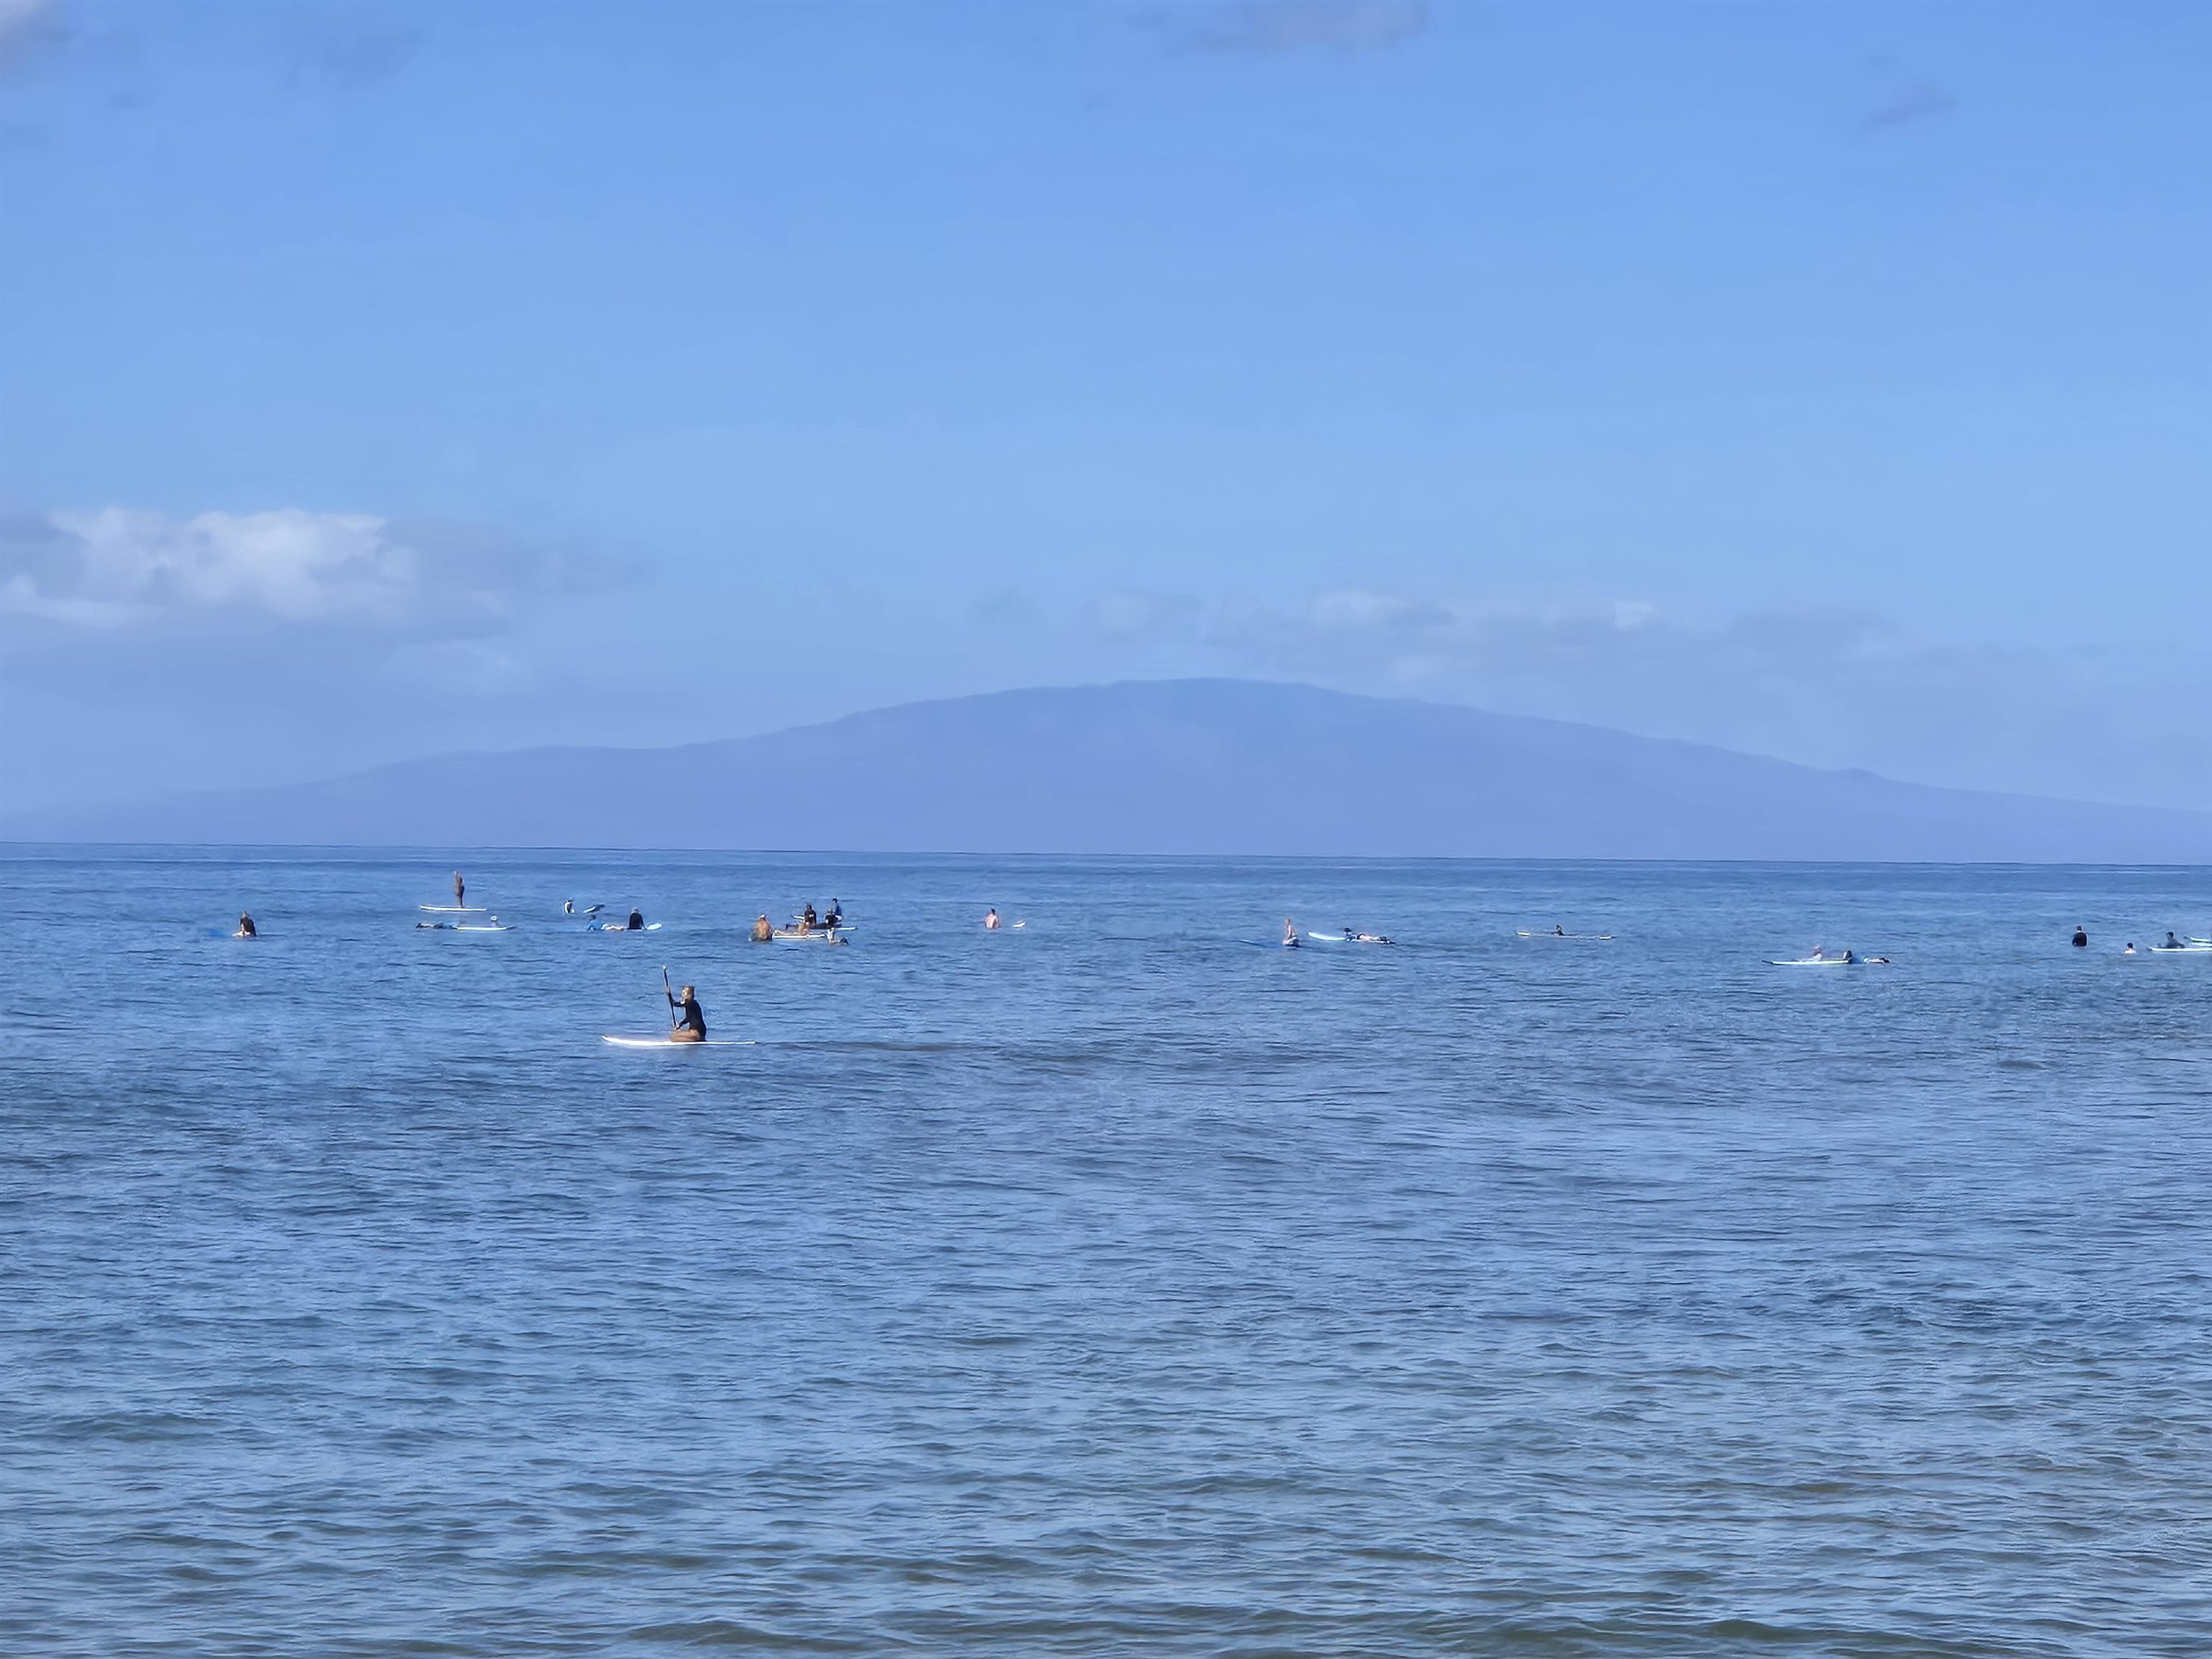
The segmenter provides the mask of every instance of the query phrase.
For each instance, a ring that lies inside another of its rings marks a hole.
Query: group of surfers
[[[2170,929],[2163,944],[2152,946],[2154,950],[2177,951],[2200,947],[2207,942],[2197,939],[2183,940],[2175,931]],[[2086,948],[2089,942],[2086,929],[2077,925],[2070,942],[2075,948]],[[2138,946],[2130,940],[2125,945],[2122,955],[2138,955]]]
[[[779,929],[773,926],[765,912],[759,915],[750,933],[753,942],[769,942],[780,937],[805,939],[825,936],[833,941],[842,923],[842,902],[833,896],[826,911],[819,913],[810,901],[788,928]]]

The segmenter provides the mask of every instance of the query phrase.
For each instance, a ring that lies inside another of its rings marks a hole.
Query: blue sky
[[[1934,781],[2212,808],[2212,10],[2197,7],[1425,5],[1406,0],[1251,6],[107,6],[6,0],[0,160],[0,798],[19,808],[188,784],[288,780],[447,748],[729,736],[916,696],[1143,674],[1248,673],[1563,716]]]

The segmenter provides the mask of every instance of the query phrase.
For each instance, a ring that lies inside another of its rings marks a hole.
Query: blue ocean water
[[[2212,956],[2123,957],[2123,942],[2212,931],[2212,871],[472,855],[469,893],[517,927],[485,935],[416,931],[449,872],[414,855],[16,853],[0,866],[14,919],[0,970],[0,1650],[67,1655],[649,1654],[703,1648],[872,1654],[2201,1655],[2212,1650]],[[625,1052],[599,1037],[661,1028],[663,964],[740,1048]],[[750,945],[745,924],[838,896],[855,930],[848,947]],[[586,934],[562,918],[562,900],[641,905],[659,933]],[[1400,946],[1269,948],[1285,919],[1389,933]],[[1815,943],[1891,956],[1888,968],[1778,969]],[[266,937],[215,938],[246,906]],[[1610,941],[1520,939],[1557,924]],[[986,935],[986,904],[1026,926]]]

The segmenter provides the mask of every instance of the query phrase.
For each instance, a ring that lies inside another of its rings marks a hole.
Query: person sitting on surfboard
[[[842,923],[842,907],[840,899],[833,897],[828,910],[822,918],[822,925],[826,931],[835,931]]]
[[[672,1005],[672,1012],[680,1022],[672,1027],[669,1040],[678,1042],[704,1042],[707,1036],[706,1024],[693,986],[688,984],[682,988]]]
[[[1001,920],[994,907],[988,908],[982,926],[988,930],[998,930],[1002,927]]]
[[[2071,941],[2072,945],[2076,947],[2086,947],[2089,942],[2085,929],[2077,925]]]
[[[251,939],[258,937],[258,929],[250,914],[242,912],[239,919],[237,937]]]
[[[1563,926],[1555,924],[1554,932],[1554,937],[1565,937]]]
[[[809,902],[804,908],[800,921],[800,931],[802,935],[812,933],[818,926],[818,918],[814,906]]]
[[[1298,933],[1293,920],[1286,917],[1284,926],[1283,945],[1286,947],[1297,947],[1300,943]]]
[[[626,931],[642,931],[646,925],[641,911],[634,907],[629,915],[626,926]]]
[[[751,932],[751,938],[756,942],[771,942],[774,938],[774,929],[767,915],[763,913],[758,916]]]

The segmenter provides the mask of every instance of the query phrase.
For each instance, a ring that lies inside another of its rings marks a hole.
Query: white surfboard
[[[488,907],[448,906],[423,904],[417,907],[423,911],[434,914],[457,915],[465,914],[483,914]]]
[[[755,1046],[752,1040],[708,1039],[702,1042],[678,1042],[667,1036],[644,1037],[624,1036],[605,1035],[601,1040],[610,1045],[628,1048],[686,1048],[721,1046]]]

